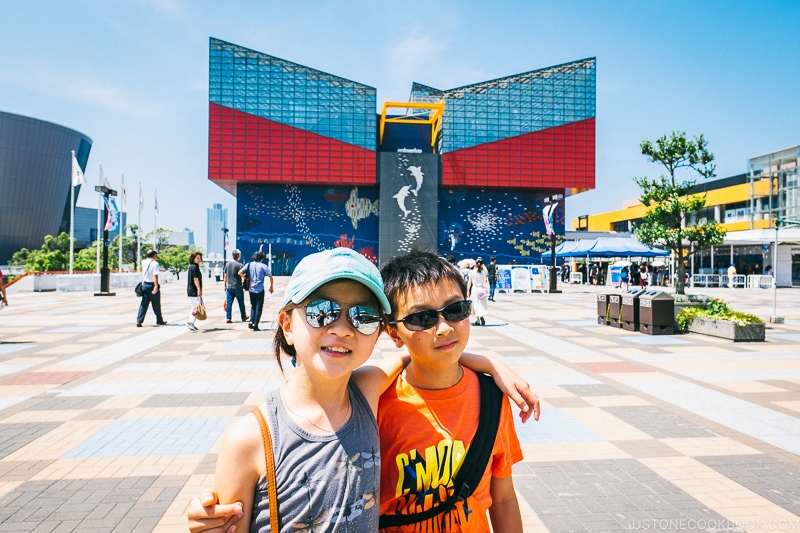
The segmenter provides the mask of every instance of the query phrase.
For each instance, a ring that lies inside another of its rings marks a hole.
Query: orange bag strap
[[[257,405],[252,411],[259,423],[261,431],[265,454],[268,493],[270,508],[270,530],[274,533],[279,533],[279,518],[277,494],[277,488],[274,459],[271,435],[270,431],[262,412]]]

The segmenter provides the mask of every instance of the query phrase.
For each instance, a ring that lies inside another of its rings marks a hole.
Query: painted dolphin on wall
[[[404,185],[398,192],[398,193],[393,196],[397,201],[399,207],[403,212],[405,218],[410,212],[405,205],[405,200],[409,193],[410,185]]]
[[[424,175],[420,166],[408,166],[408,171],[412,174],[416,181],[416,187],[409,192],[413,193],[415,197],[422,186],[424,179]]]

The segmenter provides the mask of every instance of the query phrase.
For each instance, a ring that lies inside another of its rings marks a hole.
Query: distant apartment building
[[[224,237],[223,228],[228,228],[228,212],[227,208],[223,208],[222,204],[217,203],[207,210],[207,240],[206,255],[211,256],[212,254],[222,256],[224,247]]]

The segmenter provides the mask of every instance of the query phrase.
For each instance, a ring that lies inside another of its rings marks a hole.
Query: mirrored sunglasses
[[[343,308],[347,310],[346,316],[348,321],[356,330],[365,335],[370,335],[378,331],[382,319],[380,314],[376,309],[366,306],[343,307],[335,301],[318,299],[319,300],[312,300],[308,305],[299,307],[305,309],[305,317],[308,324],[313,327],[320,328],[330,325],[334,322],[341,316]]]
[[[439,313],[447,322],[459,322],[464,320],[469,317],[471,310],[471,301],[467,300],[462,300],[449,305],[437,310],[425,310],[413,313],[408,315],[402,319],[391,321],[388,324],[396,324],[402,322],[409,331],[423,331],[433,327],[439,322]]]

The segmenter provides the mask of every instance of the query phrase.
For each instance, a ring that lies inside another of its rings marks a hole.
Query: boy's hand
[[[219,505],[217,491],[202,491],[200,497],[192,500],[187,510],[188,526],[191,533],[233,533],[237,527],[231,524],[234,518],[238,519],[242,518],[242,504],[238,502],[227,505]]]

